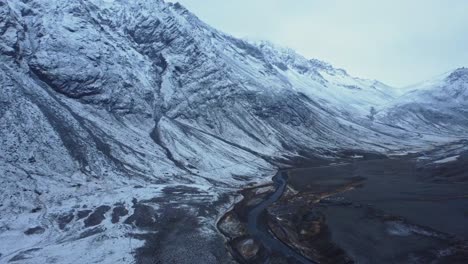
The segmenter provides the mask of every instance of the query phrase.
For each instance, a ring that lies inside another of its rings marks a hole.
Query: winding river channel
[[[275,185],[275,191],[259,204],[251,209],[248,213],[248,218],[247,229],[250,235],[252,236],[270,250],[278,252],[290,260],[296,263],[315,263],[294,250],[273,236],[266,225],[260,223],[261,216],[266,213],[266,209],[280,198],[284,191],[287,185],[287,180],[288,176],[286,171],[279,171],[272,179]]]
[[[435,263],[467,263],[468,255],[468,229],[466,225],[468,202],[467,196],[468,183],[455,181],[445,177],[443,182],[435,180],[436,174],[429,170],[418,170],[417,164],[413,159],[399,158],[388,159],[364,160],[327,166],[281,170],[272,178],[273,184],[244,189],[241,195],[245,197],[223,216],[218,225],[220,230],[228,239],[228,246],[235,257],[242,263],[306,263],[324,262],[329,263],[427,263],[437,260]],[[287,191],[288,185],[294,192]]]

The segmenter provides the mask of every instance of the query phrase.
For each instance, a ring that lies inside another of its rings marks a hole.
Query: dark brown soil
[[[84,221],[85,227],[89,227],[99,225],[105,218],[104,214],[110,210],[112,208],[111,207],[106,205],[102,205],[102,206],[97,207],[91,215]]]

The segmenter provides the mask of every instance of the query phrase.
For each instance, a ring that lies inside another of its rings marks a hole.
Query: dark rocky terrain
[[[365,160],[344,160],[339,164],[287,170],[287,187],[275,201],[263,210],[258,226],[253,231],[249,226],[248,218],[254,210],[275,191],[275,186],[269,185],[250,187],[241,192],[244,199],[240,202],[219,221],[218,227],[229,240],[227,245],[240,262],[251,263],[262,263],[270,261],[281,263],[445,263],[465,263],[468,259],[468,230],[466,225],[468,204],[467,179],[460,181],[460,177],[450,177],[440,182],[439,167],[427,166],[417,157],[406,156]],[[268,234],[281,242],[285,249],[291,249],[306,257],[306,261],[288,257],[288,250],[278,249],[271,240],[263,239],[255,234],[262,229]],[[463,176],[464,172],[453,170],[450,175]]]

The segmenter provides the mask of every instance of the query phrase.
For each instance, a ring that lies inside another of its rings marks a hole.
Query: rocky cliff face
[[[162,1],[99,0],[81,1],[58,0],[54,1],[9,0],[0,2],[0,140],[1,207],[0,240],[18,241],[0,246],[1,261],[16,259],[32,263],[44,261],[72,262],[87,250],[92,251],[84,262],[107,262],[127,260],[139,252],[140,259],[154,258],[134,249],[152,237],[130,234],[140,232],[142,227],[153,232],[167,220],[162,216],[173,214],[183,222],[188,217],[194,221],[193,246],[201,235],[208,242],[217,240],[211,224],[226,199],[224,193],[247,182],[268,179],[279,164],[288,158],[307,155],[331,158],[340,150],[363,149],[380,152],[424,145],[428,139],[418,139],[415,124],[408,129],[387,124],[407,119],[411,106],[385,109],[385,117],[376,122],[370,109],[393,102],[398,95],[389,87],[377,81],[358,79],[319,60],[308,60],[292,51],[265,42],[253,43],[237,39],[211,28],[179,4],[169,4]],[[446,80],[453,89],[464,89],[467,80],[455,74]],[[453,91],[453,97],[438,100],[442,106],[446,100],[467,101],[460,92]],[[117,215],[125,211],[134,218],[124,223],[113,216],[115,209]],[[126,246],[127,240],[121,237],[136,237],[132,249]],[[455,122],[465,126],[463,115],[457,115]],[[446,115],[465,110],[448,107]],[[212,205],[214,211],[206,212],[206,204]],[[112,251],[114,243],[122,249],[118,252]]]
[[[102,177],[106,170],[145,177],[170,170],[206,170],[231,162],[246,161],[260,157],[274,158],[283,154],[293,155],[301,149],[353,147],[355,141],[349,137],[367,129],[358,122],[372,105],[368,102],[376,103],[393,98],[389,89],[380,83],[350,77],[345,72],[318,61],[310,61],[289,50],[277,49],[264,43],[256,45],[230,37],[211,28],[178,4],[166,4],[161,1],[59,1],[47,2],[25,1],[7,1],[2,6],[5,20],[2,24],[2,77],[6,86],[2,101],[11,104],[16,100],[28,101],[20,107],[2,107],[2,117],[7,121],[23,126],[25,122],[15,117],[8,119],[13,114],[28,118],[35,114],[38,121],[15,131],[31,141],[21,152],[12,146],[21,145],[10,136],[4,147],[21,156],[20,165],[33,156],[37,165],[53,166],[49,160],[54,152],[33,150],[47,145],[52,148],[61,148],[59,159],[67,159],[68,169]],[[215,159],[198,159],[199,154],[206,155],[208,148]],[[55,138],[56,142],[33,142],[41,137]],[[8,124],[4,135],[14,133]],[[6,156],[14,155],[6,150]]]

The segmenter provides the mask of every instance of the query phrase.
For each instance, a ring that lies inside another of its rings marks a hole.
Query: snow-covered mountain
[[[290,49],[279,47],[268,42],[264,42],[255,43],[262,51],[266,60],[275,67],[277,71],[290,85],[284,85],[304,94],[313,99],[324,103],[327,108],[333,110],[343,113],[349,113],[361,115],[368,115],[371,107],[375,107],[390,102],[399,95],[399,91],[380,82],[375,80],[370,80],[353,77],[347,74],[345,70],[336,68],[325,62],[314,59],[307,59]]]
[[[409,87],[406,93],[381,111],[377,116],[382,122],[390,123],[407,129],[411,129],[420,133],[433,134],[448,134],[466,137],[468,126],[468,69],[464,68],[460,68],[428,81]]]
[[[193,239],[185,243],[219,243],[213,224],[219,211],[227,202],[225,194],[248,182],[267,180],[280,163],[292,157],[307,156],[333,158],[336,153],[350,149],[384,152],[426,146],[434,137],[419,137],[417,122],[403,129],[419,109],[400,99],[394,89],[377,81],[356,78],[321,61],[307,59],[291,50],[277,47],[267,42],[253,43],[235,38],[210,27],[179,4],[139,0],[38,1],[32,0],[8,0],[0,2],[0,140],[0,183],[2,190],[0,194],[0,240],[13,242],[0,244],[0,261],[20,260],[25,263],[51,262],[72,263],[76,260],[87,263],[127,261],[137,255],[139,260],[155,257],[144,253],[152,234],[160,232],[168,214],[183,218],[190,216],[199,228],[190,231]],[[422,100],[418,107],[434,107],[424,97],[434,98],[446,116],[456,116],[453,122],[467,122],[461,115],[467,94],[453,92],[451,98],[443,91],[439,93],[419,89],[413,94]],[[460,74],[443,79],[450,91],[466,87],[466,77],[461,69]],[[124,213],[131,216],[123,222],[118,219]],[[158,255],[173,254],[170,248]],[[380,105],[389,106],[377,114]],[[206,253],[207,263],[214,257]],[[211,205],[214,211],[207,210],[206,203]],[[437,141],[445,136],[439,131]],[[454,110],[452,100],[460,106]]]

